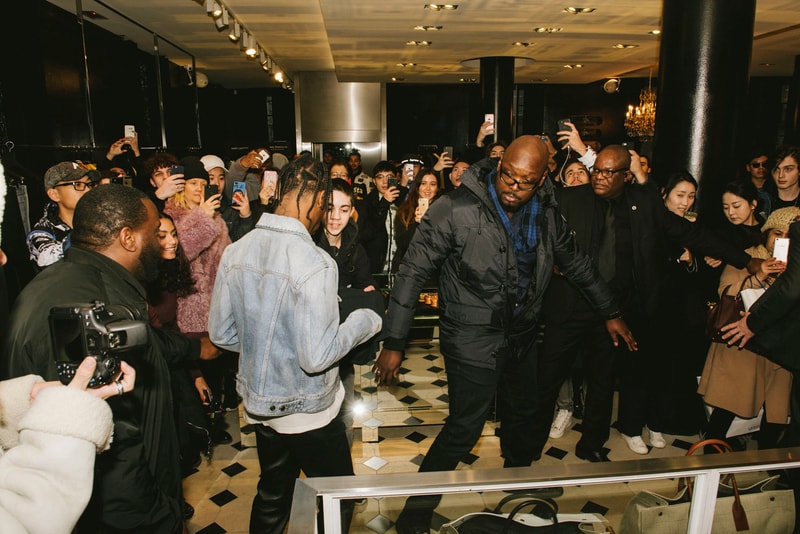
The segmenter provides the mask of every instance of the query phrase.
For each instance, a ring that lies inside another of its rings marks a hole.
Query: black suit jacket
[[[783,366],[800,372],[800,223],[795,222],[789,227],[790,246],[786,270],[752,306],[747,320],[748,326],[756,335],[747,346],[750,350],[763,355]]]

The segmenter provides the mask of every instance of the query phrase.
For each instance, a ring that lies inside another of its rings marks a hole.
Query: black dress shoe
[[[575,453],[576,457],[580,459],[595,463],[600,462],[609,462],[611,461],[608,457],[606,452],[602,450],[588,450],[576,448]]]

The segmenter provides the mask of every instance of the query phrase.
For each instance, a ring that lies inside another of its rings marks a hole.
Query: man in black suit
[[[631,176],[631,156],[627,148],[614,144],[599,152],[592,171],[593,198],[580,188],[562,190],[560,205],[578,239],[594,259],[602,276],[609,284],[639,344],[639,352],[615,352],[605,339],[595,335],[597,319],[578,306],[569,319],[552,315],[546,327],[538,380],[542,394],[539,398],[540,413],[533,430],[539,450],[533,456],[538,457],[546,441],[549,422],[542,424],[543,420],[551,416],[554,398],[551,384],[560,384],[575,358],[573,347],[580,341],[588,342],[587,397],[583,436],[576,446],[576,456],[593,462],[609,461],[602,447],[608,437],[613,397],[614,355],[622,359],[622,380],[620,393],[619,428],[632,450],[644,454],[649,451],[640,436],[645,423],[649,423],[651,432],[659,433],[657,414],[651,413],[652,394],[657,392],[658,369],[669,362],[654,361],[653,350],[659,335],[671,335],[660,330],[654,320],[662,296],[660,280],[667,238],[681,243],[700,254],[720,254],[727,262],[742,268],[751,261],[746,253],[729,247],[706,229],[669,212],[653,184],[628,184]],[[556,300],[562,303],[577,299],[577,292],[553,277],[551,293],[557,291]],[[664,437],[651,435],[651,442]]]

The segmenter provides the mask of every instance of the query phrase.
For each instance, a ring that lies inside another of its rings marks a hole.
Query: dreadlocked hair
[[[299,212],[301,197],[310,192],[315,196],[321,192],[325,192],[326,206],[331,194],[331,179],[326,176],[322,162],[309,155],[302,155],[284,166],[280,173],[276,195],[278,202],[282,201],[283,197],[290,193],[297,191],[296,196],[297,207]],[[310,216],[313,204],[305,215]]]

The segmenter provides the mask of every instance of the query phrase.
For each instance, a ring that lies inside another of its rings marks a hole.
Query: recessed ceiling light
[[[394,82],[400,81],[404,81],[404,78],[400,77],[393,77],[392,76],[391,81],[396,81]]]
[[[589,13],[593,12],[596,8],[578,7],[568,7],[563,10],[563,11],[567,13],[575,15],[576,14]]]
[[[444,26],[423,25],[419,25],[414,27],[414,30],[423,31],[435,31],[442,30]]]
[[[411,67],[416,66],[416,63],[397,63],[396,66],[405,68],[406,67]]]
[[[527,47],[531,46],[535,43],[517,41],[512,43],[512,46],[516,46]]]
[[[554,33],[562,31],[562,28],[550,27],[537,27],[532,30],[533,31],[537,33]]]
[[[448,10],[454,10],[458,8],[458,4],[427,4],[424,6],[426,10],[427,9],[435,11]]]
[[[465,78],[463,77],[459,79],[460,82],[467,83],[476,83],[478,79],[474,78]]]
[[[422,41],[418,41],[410,40],[412,41],[407,41],[405,44],[408,46],[429,46],[433,43],[432,42],[424,40]]]
[[[648,32],[648,33],[652,35],[659,35],[661,34],[661,30],[659,29],[655,29]]]
[[[618,43],[614,45],[613,44],[612,48],[619,49],[630,49],[638,47],[638,45],[632,44],[628,44]]]
[[[584,66],[581,64],[567,64],[563,66],[563,67],[567,69],[581,68]]]

